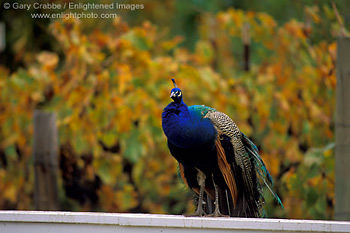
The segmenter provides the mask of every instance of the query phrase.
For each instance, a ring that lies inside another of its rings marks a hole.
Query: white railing
[[[77,232],[90,233],[124,232],[143,233],[162,233],[209,232],[255,232],[253,233],[263,232],[350,232],[350,222],[346,221],[291,220],[289,219],[262,219],[240,218],[228,218],[188,217],[169,215],[139,214],[115,213],[96,213],[74,212],[36,211],[0,211],[0,232],[13,233],[49,232],[52,233],[73,233]]]

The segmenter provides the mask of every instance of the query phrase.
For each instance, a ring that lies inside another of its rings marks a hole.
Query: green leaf
[[[5,152],[6,156],[8,156],[10,158],[16,158],[14,157],[18,154],[17,153],[14,145],[13,144],[5,148]]]
[[[316,189],[312,188],[311,188],[307,191],[306,202],[308,207],[312,207],[317,201],[319,195]]]
[[[127,140],[126,145],[126,149],[124,153],[125,158],[129,160],[130,162],[135,163],[139,160],[138,159],[142,156],[142,144],[139,140],[139,135],[138,131],[134,129],[131,133]]]
[[[315,164],[313,164],[309,170],[307,174],[307,178],[312,178],[318,175],[320,175],[320,171],[319,167],[320,169],[319,165]]]
[[[73,142],[75,142],[74,145],[74,149],[76,150],[77,154],[81,154],[87,151],[88,149],[89,151],[89,145],[84,139],[82,135],[76,135]]]
[[[117,140],[117,136],[115,131],[108,131],[103,134],[102,139],[103,143],[108,147],[112,147],[111,146],[115,145],[115,144]]]
[[[110,164],[107,160],[103,160],[105,161],[100,161],[98,169],[98,173],[104,184],[110,184],[113,179],[112,174],[110,171],[112,168]]]
[[[147,41],[145,37],[141,37],[137,35],[136,34],[134,31],[131,31],[122,36],[122,38],[127,40],[131,42],[132,44],[132,45],[141,50],[147,50],[151,47],[149,47]]]

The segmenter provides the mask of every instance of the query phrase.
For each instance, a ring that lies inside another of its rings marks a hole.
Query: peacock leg
[[[213,177],[213,181],[215,190],[215,208],[213,213],[207,216],[210,217],[230,217],[226,215],[220,213],[219,204],[219,192],[218,187],[215,183]]]
[[[184,216],[190,217],[194,217],[198,216],[201,217],[206,215],[206,214],[203,209],[203,197],[205,186],[205,181],[206,177],[204,173],[198,170],[197,176],[197,180],[200,187],[198,203],[197,210],[196,209],[195,213],[186,215]]]

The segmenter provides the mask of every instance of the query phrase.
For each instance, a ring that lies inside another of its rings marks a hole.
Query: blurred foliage
[[[187,37],[173,35],[162,27],[146,21],[141,21],[131,26],[119,17],[110,22],[109,27],[91,27],[91,21],[73,19],[52,21],[46,30],[54,40],[55,49],[27,52],[18,47],[29,59],[19,58],[26,68],[0,67],[0,183],[0,209],[33,209],[33,161],[31,157],[33,129],[32,120],[33,111],[37,108],[57,112],[60,144],[60,199],[62,209],[81,211],[140,212],[180,214],[193,211],[192,196],[179,181],[176,162],[169,153],[161,127],[161,110],[170,102],[169,93],[172,86],[169,77],[175,77],[183,91],[186,104],[205,104],[229,115],[246,135],[252,138],[259,148],[262,156],[275,181],[275,189],[285,205],[285,212],[271,200],[266,205],[267,215],[275,217],[332,219],[333,215],[334,196],[334,127],[336,46],[333,35],[339,28],[332,9],[328,5],[305,7],[305,21],[291,19],[281,23],[266,13],[231,8],[217,13],[211,13],[204,8],[196,16],[197,26],[192,48],[181,46]],[[250,71],[243,71],[244,49],[242,39],[242,27],[249,24],[250,40]],[[329,33],[329,37],[322,39],[323,33]],[[160,4],[158,7],[175,7]]]

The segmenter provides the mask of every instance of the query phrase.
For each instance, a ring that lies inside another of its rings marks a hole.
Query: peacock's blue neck
[[[200,111],[199,112],[195,105],[188,108],[186,104],[182,101],[179,103],[171,102],[164,110],[162,116],[162,124],[164,132],[170,142],[178,147],[183,148],[197,147],[209,144],[211,145],[215,141],[217,133],[213,125],[209,119],[203,118]]]

